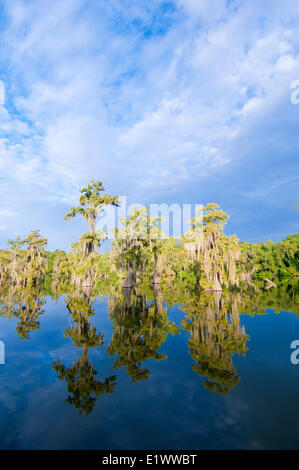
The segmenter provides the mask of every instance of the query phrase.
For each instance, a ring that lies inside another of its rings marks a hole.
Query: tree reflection
[[[40,328],[39,318],[44,312],[45,296],[43,288],[39,285],[29,287],[25,287],[18,285],[10,285],[1,297],[0,310],[0,315],[9,319],[16,318],[17,320],[17,325],[16,330],[23,339],[29,339],[31,333]]]
[[[123,288],[122,273],[119,277],[114,273],[114,277],[100,279],[96,285],[80,289],[71,283],[69,278],[55,276],[30,286],[18,281],[11,283],[4,272],[0,285],[0,316],[16,321],[16,330],[20,337],[29,340],[34,332],[40,328],[40,317],[45,311],[46,294],[56,300],[62,295],[66,295],[66,306],[70,314],[71,323],[65,330],[65,337],[71,339],[75,347],[81,350],[80,355],[73,364],[66,364],[60,359],[51,364],[59,379],[66,382],[68,394],[66,401],[77,409],[81,413],[91,414],[99,395],[113,393],[116,386],[115,374],[99,380],[97,372],[89,358],[89,349],[103,347],[103,336],[90,321],[95,312],[95,299],[99,294],[108,295],[108,305],[109,317],[113,324],[113,333],[106,350],[107,354],[114,358],[114,370],[124,369],[133,382],[150,378],[149,360],[167,360],[167,355],[160,349],[170,333],[174,335],[180,333],[180,328],[170,321],[166,305],[179,307],[185,314],[180,326],[190,334],[188,348],[194,362],[191,369],[204,378],[204,386],[210,391],[225,394],[230,392],[240,381],[240,376],[233,362],[236,353],[244,356],[247,350],[247,336],[240,320],[243,313],[265,315],[270,307],[278,313],[283,310],[299,314],[298,306],[299,290],[297,279],[286,279],[274,289],[265,289],[264,281],[244,282],[240,280],[239,287],[232,288],[212,293],[204,290],[197,279],[185,270],[185,276],[161,276],[160,283],[153,283],[153,271],[142,270],[141,257],[139,262],[131,265],[134,282],[130,288]],[[62,265],[65,257],[61,256],[58,262]]]
[[[67,382],[68,396],[66,400],[69,404],[73,405],[79,410],[79,414],[83,413],[88,414],[92,412],[97,399],[100,394],[113,393],[116,383],[116,376],[107,377],[104,381],[96,380],[97,372],[89,359],[89,348],[98,347],[103,347],[103,333],[97,333],[94,325],[90,324],[90,318],[94,313],[93,303],[90,298],[90,292],[86,290],[67,299],[67,307],[76,325],[68,327],[65,331],[65,336],[71,338],[76,347],[82,348],[82,352],[77,362],[69,367],[67,367],[59,360],[52,364],[53,369],[58,373],[58,378]]]
[[[174,334],[179,333],[179,328],[169,321],[167,314],[167,309],[162,307],[161,293],[157,285],[155,286],[154,293],[154,300],[147,302],[145,293],[135,288],[118,288],[110,298],[108,304],[109,308],[110,318],[113,322],[113,327],[114,331],[110,343],[107,348],[107,353],[111,356],[116,356],[114,367],[116,369],[124,367],[131,378],[133,382],[143,379],[149,379],[150,371],[141,364],[149,359],[162,360],[167,359],[167,356],[159,351],[160,346],[164,343],[169,333]]]
[[[232,358],[234,354],[239,354],[244,355],[247,350],[246,344],[249,337],[245,334],[244,326],[241,327],[237,301],[233,298],[227,298],[219,293],[208,295],[205,294],[199,297],[197,301],[187,306],[187,312],[185,318],[182,322],[183,328],[189,332],[191,336],[188,342],[189,351],[195,363],[191,368],[202,376],[208,378],[204,382],[204,386],[209,390],[224,394],[228,393],[231,390],[239,383],[240,379],[236,369],[233,364]]]

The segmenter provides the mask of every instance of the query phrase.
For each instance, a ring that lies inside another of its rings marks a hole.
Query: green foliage
[[[7,258],[8,263],[4,270],[4,274],[10,278],[12,283],[27,285],[35,284],[43,278],[47,270],[48,255],[45,250],[47,243],[47,239],[41,236],[39,230],[34,230],[22,241],[19,236],[14,240],[8,240],[8,244],[10,249],[8,259]]]
[[[100,246],[101,241],[106,239],[107,237],[107,233],[105,232],[97,231],[93,233],[84,233],[84,234],[80,236],[78,241],[72,244],[72,253],[82,254],[84,256],[88,256],[93,252]]]
[[[132,270],[135,274],[139,271],[146,272],[148,267],[154,267],[154,278],[157,279],[160,275],[160,262],[164,244],[163,233],[159,226],[161,219],[160,217],[151,218],[149,214],[147,208],[135,208],[132,214],[126,219],[120,219],[124,226],[122,229],[115,229],[115,239],[112,245],[112,249],[111,256],[117,266],[127,272],[127,282],[130,286],[133,281],[132,276]]]
[[[53,275],[54,272],[56,272],[57,266],[57,264],[61,264],[59,263],[66,258],[66,254],[65,251],[56,249],[54,252],[49,252],[47,257],[48,261],[48,265],[47,272],[48,275]]]
[[[96,376],[97,374],[92,364],[84,356],[69,368],[62,364],[60,360],[52,363],[53,369],[57,372],[59,380],[63,380],[67,383],[68,395],[66,402],[78,409],[79,414],[80,416],[83,412],[88,415],[92,412],[96,401],[100,394],[113,393],[116,384],[115,380],[115,376],[108,377],[103,381],[97,380]]]
[[[71,208],[69,212],[65,215],[64,220],[71,221],[79,213],[87,222],[89,226],[90,233],[94,233],[97,219],[101,214],[104,207],[108,205],[119,206],[120,204],[118,196],[112,196],[108,194],[102,194],[105,190],[105,189],[101,181],[92,181],[88,186],[83,188],[80,190],[81,194],[79,201],[79,206]]]

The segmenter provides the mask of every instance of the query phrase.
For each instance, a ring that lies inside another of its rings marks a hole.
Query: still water
[[[5,364],[0,366],[0,447],[4,449],[299,449],[299,366],[291,363],[291,342],[299,338],[298,305],[294,293],[277,288],[275,293],[251,293],[250,309],[241,293],[224,293],[220,299],[212,293],[203,298],[170,303],[170,294],[125,292],[119,288],[117,294],[91,297],[89,292],[70,297],[62,295],[54,299],[40,292],[24,293],[22,299],[13,293],[0,300],[0,340],[5,344]]]

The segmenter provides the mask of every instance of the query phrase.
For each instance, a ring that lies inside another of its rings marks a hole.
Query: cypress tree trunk
[[[155,267],[153,280],[153,284],[160,284],[160,279],[158,265],[158,257],[159,256],[155,255]]]
[[[96,233],[95,232],[95,228],[96,218],[94,217],[88,217],[88,221],[89,229],[90,234]]]
[[[218,291],[222,291],[222,290],[221,286],[219,282],[218,275],[216,272],[214,275],[214,289],[212,290]]]

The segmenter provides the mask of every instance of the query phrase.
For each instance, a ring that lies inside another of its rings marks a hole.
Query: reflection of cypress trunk
[[[132,287],[129,287],[125,288],[125,286],[122,286],[126,289],[124,289],[124,293],[125,297],[126,305],[128,308],[130,305],[130,299],[132,291]]]
[[[85,295],[85,296],[89,298],[91,294],[92,285],[92,281],[90,276],[88,273],[88,276],[84,282],[82,286],[82,289]]]
[[[132,270],[130,266],[129,265],[127,272],[127,274],[125,282],[123,288],[131,288],[133,287],[132,276]]]
[[[155,302],[156,312],[161,312],[163,308],[162,307],[162,298],[161,291],[158,285],[156,284],[154,284],[154,294]]]
[[[215,300],[215,305],[216,313],[219,314],[220,310],[220,303],[222,292],[221,290],[217,290],[217,292],[216,290],[214,294]]]
[[[82,350],[82,354],[80,360],[79,360],[81,364],[88,364],[89,360],[88,355],[89,351],[87,346],[88,345],[84,344]]]

